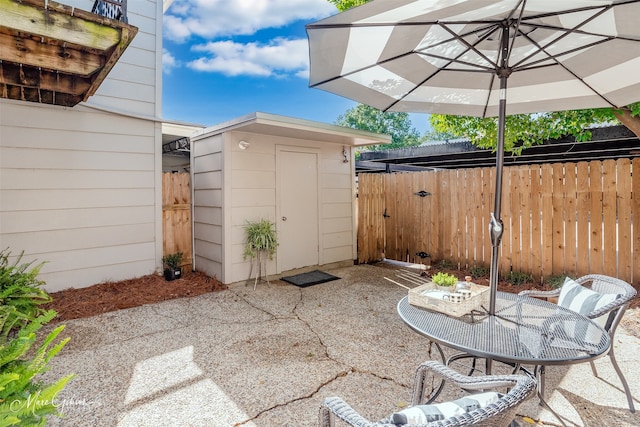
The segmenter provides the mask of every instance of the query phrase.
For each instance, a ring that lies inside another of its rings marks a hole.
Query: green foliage
[[[259,220],[261,221],[254,222],[246,221],[244,228],[246,235],[246,240],[244,254],[244,258],[255,258],[259,252],[266,252],[271,259],[276,251],[278,244],[277,235],[274,222],[264,219]]]
[[[439,272],[431,277],[432,282],[439,286],[447,286],[447,287],[455,285],[458,281],[457,277],[451,274]]]
[[[505,151],[518,155],[526,148],[543,143],[550,139],[555,139],[568,135],[574,136],[578,142],[590,141],[592,135],[588,128],[593,125],[619,122],[615,116],[616,110],[608,108],[529,114],[522,114],[507,116],[505,122]],[[484,118],[462,116],[442,115],[435,114],[430,117],[431,126],[438,132],[449,132],[467,138],[475,145],[480,148],[495,149],[497,142],[497,118]],[[640,118],[640,103],[629,105],[632,116]]]
[[[343,11],[360,5],[364,4],[368,2],[368,0],[327,0],[331,3],[336,6],[339,11]]]
[[[6,249],[0,252],[0,306],[8,307],[3,314],[7,316],[3,324],[2,333],[6,336],[8,330],[19,324],[35,318],[44,312],[40,305],[50,302],[52,298],[40,287],[45,283],[37,278],[44,262],[32,267],[33,262],[21,263],[23,254],[21,253],[13,264],[9,263],[10,251]]]
[[[471,268],[470,272],[473,278],[478,278],[485,277],[490,274],[490,269],[487,267],[482,265],[478,265]]]
[[[456,265],[452,262],[448,260],[444,259],[441,259],[436,265],[437,268],[442,269],[451,269],[456,268]]]
[[[391,135],[392,139],[392,143],[366,147],[369,150],[376,151],[415,146],[420,145],[419,132],[412,125],[411,121],[407,113],[399,112],[383,112],[365,104],[360,104],[355,107],[346,111],[345,114],[339,116],[335,124],[338,125],[371,132]]]
[[[179,252],[175,253],[169,254],[163,257],[162,260],[163,264],[166,269],[175,269],[179,268],[182,262],[183,257],[183,253],[182,252]]]
[[[45,385],[37,381],[34,377],[48,370],[48,363],[68,343],[69,337],[54,343],[60,333],[64,329],[64,325],[59,326],[49,333],[40,346],[34,351],[30,351],[36,340],[36,333],[43,325],[51,320],[57,313],[51,310],[45,312],[28,323],[21,324],[14,337],[10,339],[3,339],[0,345],[0,426],[42,426],[46,424],[46,416],[51,415],[59,415],[56,405],[56,397],[74,375],[68,375],[49,385]],[[0,312],[0,321],[6,321],[6,312]]]
[[[513,285],[517,286],[528,283],[533,283],[534,281],[533,277],[529,274],[522,272],[512,271],[508,273],[506,280]]]
[[[457,135],[451,132],[447,132],[427,131],[420,138],[420,144],[425,143],[437,141],[446,141],[454,139],[460,138],[460,135]]]
[[[551,288],[556,289],[562,287],[567,276],[563,275],[555,275],[549,277],[545,279],[546,284],[548,284]]]

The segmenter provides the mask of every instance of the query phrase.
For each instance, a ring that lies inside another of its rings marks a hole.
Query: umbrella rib
[[[605,43],[615,39],[612,37],[608,37],[608,38],[590,43],[573,49],[567,50],[555,55],[551,55],[547,53],[543,50],[545,49],[535,45],[540,48],[538,52],[546,53],[547,57],[531,62],[529,64],[521,66],[520,65],[516,65],[512,67],[513,71],[521,71],[526,70],[535,69],[547,66],[552,66],[559,62],[557,59],[558,57],[566,55],[596,46],[600,44]],[[541,65],[537,65],[549,60],[553,60],[554,64]],[[534,44],[536,43],[533,40],[530,41]],[[517,64],[519,64],[523,61],[521,61]]]
[[[512,66],[516,67],[541,52],[549,56],[551,56],[545,51],[548,47],[567,37],[581,27],[595,19],[611,8],[609,7],[603,7],[599,12],[592,15],[587,19],[570,29],[557,29],[560,30],[564,30],[563,33],[549,42],[544,46],[539,45],[526,34],[520,33],[532,43],[532,44],[538,48],[537,52],[532,53],[519,61],[519,62]],[[555,60],[555,57],[552,58]]]
[[[442,58],[449,61],[449,64],[443,67],[438,68],[436,71],[423,80],[406,93],[397,99],[382,111],[386,112],[408,96],[428,81],[430,80],[442,71],[452,63],[455,62],[462,62],[457,59],[469,51],[469,48],[458,55],[454,58]],[[455,34],[450,32],[454,38],[451,40],[460,40],[463,36]],[[484,40],[484,38],[480,38],[477,43],[479,43]],[[426,55],[424,52],[415,52],[419,54]],[[475,51],[475,50],[471,45],[467,46]],[[476,31],[465,34],[466,35],[472,34]],[[493,70],[488,69],[493,75]],[[443,27],[444,29],[448,31],[447,27]],[[463,40],[462,40],[464,44],[468,44]],[[489,60],[489,64],[493,62]],[[487,35],[484,37],[488,37],[488,33]]]
[[[512,39],[508,49],[507,58],[510,58],[515,44],[516,39],[516,35],[518,34],[522,20],[522,19],[526,5],[526,0],[522,0],[519,5],[513,8],[511,15],[510,13],[510,18],[512,18],[518,8],[520,8],[520,12],[516,21],[515,25],[515,29],[514,36]],[[508,67],[510,65],[504,64]]]
[[[464,37],[478,32],[480,31],[474,31],[467,33],[463,35],[458,35],[446,25],[439,22],[438,25],[446,31],[453,36],[453,40],[457,40],[467,47],[467,50],[463,54],[468,52],[470,50],[474,52],[479,56],[495,67],[497,67],[497,64],[481,52],[476,49],[476,45],[487,39],[492,32],[487,32],[486,34],[479,38],[476,44],[472,44],[466,41]],[[475,66],[477,65],[468,63],[462,61],[458,61],[458,59],[462,54],[452,60],[467,65]],[[492,27],[486,28],[488,29]],[[478,67],[481,68],[485,67]]]

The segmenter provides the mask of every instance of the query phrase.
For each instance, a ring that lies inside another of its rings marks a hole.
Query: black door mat
[[[306,287],[318,284],[340,279],[340,278],[327,273],[323,272],[319,270],[316,270],[305,273],[298,274],[291,276],[283,277],[280,279],[287,282],[300,287]]]

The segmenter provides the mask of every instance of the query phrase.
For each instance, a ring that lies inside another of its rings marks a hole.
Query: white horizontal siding
[[[9,190],[54,189],[116,189],[139,188],[152,188],[155,184],[153,171],[121,171],[115,175],[112,170],[80,170],[58,169],[14,169],[2,168],[0,172],[0,180],[4,189]]]
[[[155,206],[138,206],[136,207],[121,207],[90,209],[52,210],[30,211],[0,211],[0,243],[3,242],[3,233],[19,233],[36,232],[50,230],[59,230],[114,226],[132,224],[136,225],[150,222],[154,215]]]
[[[153,151],[154,141],[153,136],[144,136],[132,134],[119,134],[111,132],[83,131],[78,131],[71,133],[64,129],[47,129],[47,136],[43,139],[42,129],[34,127],[23,127],[5,126],[2,132],[3,146],[9,148],[25,148],[61,150],[73,150],[122,153],[142,153],[147,154]],[[144,133],[148,133],[149,126]],[[68,119],[69,115],[64,118]]]
[[[4,190],[0,202],[0,210],[5,212],[18,211],[50,210],[67,209],[94,208],[124,207],[139,206],[154,206],[154,192],[152,187],[151,189],[49,189],[45,191],[41,189],[25,190]]]
[[[42,254],[54,252],[71,251],[77,248],[85,246],[87,242],[98,242],[105,247],[120,245],[128,245],[148,242],[154,239],[154,230],[153,223],[143,223],[139,224],[126,224],[122,225],[67,229],[50,230],[16,233],[5,233],[2,237],[3,244],[10,248],[37,247],[40,252],[30,255],[40,258]]]
[[[217,225],[222,225],[222,207],[205,207],[194,204],[194,221],[197,223],[201,223]]]
[[[140,277],[152,273],[155,267],[155,262],[147,260],[141,261],[129,261],[116,266],[110,265],[101,266],[71,270],[67,270],[62,272],[44,272],[38,277],[47,283],[46,289],[50,292],[54,292],[70,288],[78,288],[90,286],[97,283],[112,282]]]
[[[137,171],[154,171],[154,153],[143,154],[133,153],[86,152],[71,150],[45,150],[25,148],[0,148],[0,168],[19,169],[30,168],[43,169],[84,170]]]
[[[211,171],[213,172],[199,173],[194,176],[195,181],[194,186],[200,190],[211,189],[222,189],[223,178],[221,171]]]
[[[194,241],[195,269],[222,280],[224,273],[223,265],[224,251],[224,231],[223,192],[224,178],[223,174],[222,135],[217,136],[203,140],[192,141],[192,166],[194,191],[193,192]]]
[[[24,251],[26,260],[36,259],[47,262],[40,275],[50,291],[92,285],[114,277],[131,278],[154,272],[157,264],[155,227],[158,208],[156,204],[155,139],[155,123],[147,121],[84,110],[68,109],[24,103],[1,101],[2,116],[0,123],[0,247],[9,247],[14,254]],[[115,270],[115,274],[106,275],[106,270]]]

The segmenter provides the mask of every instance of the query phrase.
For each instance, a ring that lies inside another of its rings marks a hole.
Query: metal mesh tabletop
[[[540,365],[566,364],[584,362],[604,355],[610,344],[609,336],[598,324],[575,312],[545,301],[509,293],[498,292],[496,302],[496,314],[492,316],[480,312],[460,317],[451,317],[444,314],[410,305],[406,296],[398,304],[398,313],[405,323],[419,333],[443,345],[475,356],[489,358],[506,362]]]

